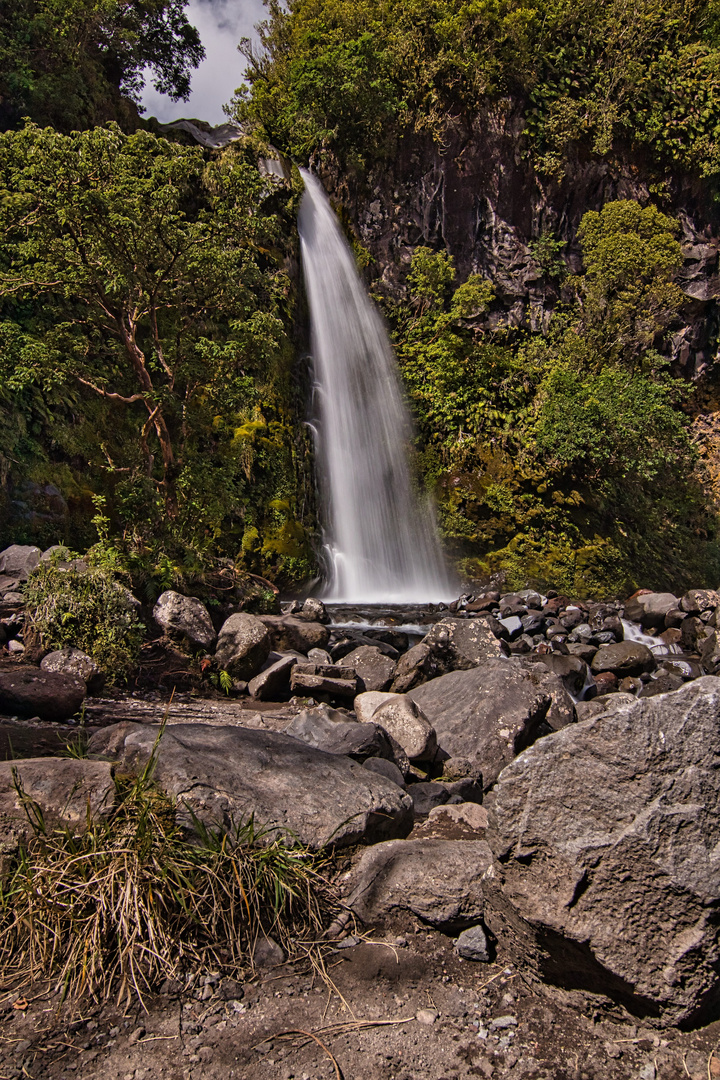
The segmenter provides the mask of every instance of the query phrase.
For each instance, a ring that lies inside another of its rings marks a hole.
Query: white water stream
[[[371,302],[356,270],[354,259],[320,181],[303,168],[305,187],[298,222],[310,313],[317,422],[313,427],[320,472],[319,481],[327,516],[325,539],[329,576],[325,598],[345,602],[435,602],[452,598],[454,588],[444,563],[431,508],[415,492],[407,459],[412,436],[411,422],[403,399],[396,362],[380,315]]]

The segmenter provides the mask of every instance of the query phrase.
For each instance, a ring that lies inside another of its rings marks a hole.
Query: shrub
[[[0,897],[0,973],[4,981],[56,978],[65,998],[87,994],[102,1000],[116,987],[119,1001],[140,999],[164,978],[177,978],[191,971],[221,971],[233,977],[252,967],[252,949],[259,936],[272,933],[288,952],[292,947],[291,938],[320,936],[323,908],[330,900],[329,888],[317,872],[317,857],[257,828],[252,818],[226,834],[209,830],[196,820],[192,840],[176,822],[174,804],[152,781],[155,753],[139,778],[116,777],[116,806],[106,820],[90,821],[82,835],[47,827],[39,809],[18,786],[18,792],[32,826],[32,837],[10,865]]]
[[[66,646],[75,646],[90,655],[106,674],[110,682],[122,682],[137,661],[145,630],[135,613],[136,600],[108,569],[102,567],[66,568],[43,563],[34,571],[24,589],[28,630],[47,649],[59,649]]]

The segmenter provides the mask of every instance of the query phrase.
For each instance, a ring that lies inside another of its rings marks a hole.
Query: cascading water
[[[301,170],[305,186],[299,217],[302,258],[311,317],[312,346],[318,423],[313,429],[320,468],[320,486],[326,504],[328,520],[325,536],[330,575],[326,598],[349,602],[428,601],[448,600],[454,589],[445,567],[431,509],[415,494],[406,456],[412,433],[409,415],[404,404],[395,359],[380,316],[367,295],[355,267],[355,261],[320,181],[306,170]]]

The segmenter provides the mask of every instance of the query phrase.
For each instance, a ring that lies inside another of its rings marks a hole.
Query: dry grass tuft
[[[116,988],[119,1003],[142,998],[166,978],[179,979],[189,971],[214,970],[236,977],[252,967],[252,950],[259,937],[270,934],[292,955],[294,942],[320,938],[326,913],[336,909],[328,884],[320,874],[318,857],[256,827],[252,818],[228,834],[212,831],[196,821],[194,837],[177,825],[174,803],[152,783],[155,753],[141,777],[116,779],[117,806],[106,822],[89,820],[82,834],[47,828],[39,808],[17,787],[33,829],[32,839],[18,854],[0,889],[0,978],[17,986],[42,978],[55,980],[64,998],[84,995],[103,1000]]]

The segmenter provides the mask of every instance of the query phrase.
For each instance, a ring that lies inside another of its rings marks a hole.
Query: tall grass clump
[[[216,832],[195,819],[192,835],[177,825],[174,802],[151,781],[155,754],[141,776],[116,778],[117,802],[107,819],[88,820],[82,833],[47,826],[39,807],[16,785],[32,828],[30,840],[20,848],[0,887],[0,978],[16,986],[49,978],[66,999],[86,994],[98,1000],[117,992],[118,1002],[142,999],[165,978],[180,979],[190,972],[215,970],[237,978],[252,969],[252,950],[259,937],[270,934],[290,953],[295,941],[319,938],[325,911],[332,906],[330,889],[318,871],[317,857],[256,826],[252,818],[228,832]]]

